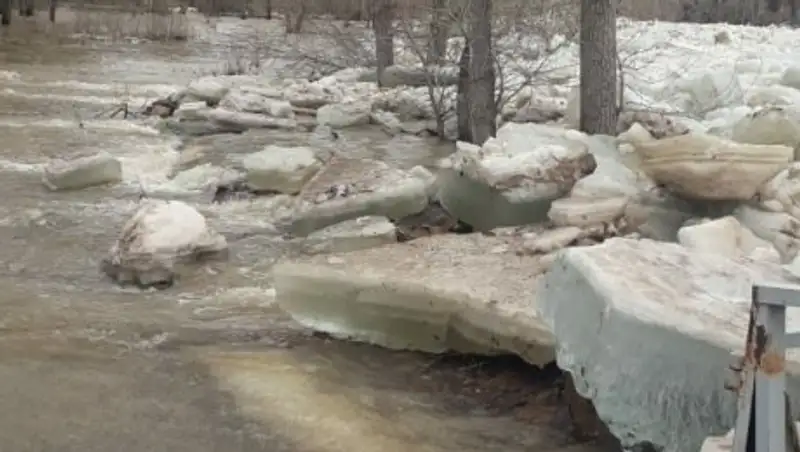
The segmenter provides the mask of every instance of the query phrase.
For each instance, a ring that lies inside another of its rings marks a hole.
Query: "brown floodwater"
[[[134,106],[169,92],[201,75],[219,71],[232,53],[248,54],[266,29],[280,25],[240,19],[197,20],[200,39],[175,44],[78,36],[80,14],[64,9],[54,27],[41,18],[14,21],[11,28],[0,30],[0,185],[4,190],[0,203],[0,375],[0,451],[150,451],[294,451],[325,452],[601,450],[597,446],[575,444],[557,398],[557,373],[535,370],[516,362],[425,356],[333,341],[301,330],[274,307],[269,272],[274,261],[295,251],[278,236],[261,233],[269,223],[269,203],[241,202],[211,207],[207,193],[167,180],[168,168],[177,160],[177,138],[161,135],[146,125],[108,117],[108,110],[125,101]],[[210,267],[166,292],[123,290],[112,285],[98,273],[98,263],[133,209],[140,190],[191,200],[207,212],[213,225],[225,234],[249,237],[233,242],[231,261]],[[126,181],[118,187],[50,194],[41,186],[39,169],[49,159],[101,151],[108,151],[123,160]],[[344,133],[341,152],[384,159],[400,166],[431,163],[450,149],[425,140]],[[264,142],[305,143],[309,137],[276,132]]]

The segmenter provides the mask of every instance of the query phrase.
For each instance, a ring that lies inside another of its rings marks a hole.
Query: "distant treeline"
[[[796,7],[800,9],[800,0],[619,0],[619,11],[620,15],[643,20],[661,20],[695,22],[699,23],[726,22],[734,24],[753,24],[764,25],[790,22]],[[171,6],[192,6],[209,15],[246,15],[250,17],[265,17],[270,13],[281,14],[295,7],[298,2],[304,2],[308,15],[315,16],[328,16],[340,20],[365,20],[369,17],[371,0],[82,0],[70,0],[68,4],[115,6],[127,9],[149,7],[155,2],[161,3],[165,2]],[[433,0],[396,0],[396,4],[406,13],[425,13]],[[495,0],[495,4],[502,9],[510,3],[533,2],[537,0]],[[47,7],[48,0],[35,0],[38,9]],[[451,0],[461,2],[465,0]]]

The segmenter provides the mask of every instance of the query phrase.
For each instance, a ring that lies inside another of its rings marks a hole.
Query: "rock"
[[[212,106],[218,105],[225,95],[229,92],[230,88],[228,84],[218,77],[209,76],[207,77],[202,77],[191,82],[185,91],[184,97],[186,98],[204,102]]]
[[[270,145],[261,151],[247,156],[242,160],[247,176],[247,184],[252,190],[269,191],[287,194],[298,194],[303,187],[322,167],[322,163],[317,157],[313,149],[305,147],[296,147],[292,148]]]
[[[396,229],[397,240],[401,242],[406,242],[418,238],[432,235],[448,233],[469,233],[473,232],[473,228],[454,217],[437,201],[432,201],[424,211],[398,219],[394,222]]]
[[[54,191],[63,190],[75,190],[94,186],[118,183],[122,181],[122,167],[121,162],[106,152],[101,152],[95,155],[76,158],[71,160],[54,160],[44,169],[43,182],[47,188]]]
[[[302,239],[304,249],[308,254],[327,253],[341,253],[376,247],[397,242],[395,225],[387,217],[377,216],[366,216],[338,223],[314,232]]]
[[[219,108],[208,111],[207,119],[217,124],[243,130],[259,128],[272,129],[285,129],[292,130],[296,128],[297,124],[293,119],[285,118],[272,117],[259,114],[232,111]]]
[[[781,85],[789,87],[800,90],[800,66],[791,66],[785,70],[780,80]]]
[[[564,249],[538,285],[537,297],[540,314],[555,336],[558,365],[573,376],[578,394],[591,399],[600,417],[627,450],[648,446],[666,452],[696,451],[708,435],[723,431],[733,425],[736,414],[736,396],[724,388],[725,373],[734,361],[732,352],[744,352],[752,283],[766,281],[782,282],[780,265],[746,259],[735,260],[712,254],[693,251],[679,245],[654,241],[613,238],[597,246]],[[793,398],[800,396],[800,354],[791,349],[788,353],[789,395]],[[787,326],[788,331],[799,329],[800,318],[789,310]]]
[[[234,89],[227,93],[219,104],[220,108],[232,111],[268,115],[277,118],[291,118],[294,116],[292,106],[288,101],[271,98],[252,90]]]
[[[678,240],[680,244],[698,252],[714,253],[729,258],[751,257],[757,255],[762,258],[767,255],[762,250],[766,249],[774,253],[772,261],[780,264],[780,257],[778,253],[770,243],[758,237],[751,231],[743,226],[732,215],[690,226],[684,226],[678,232]]]
[[[146,200],[139,208],[123,228],[119,238],[111,248],[108,256],[102,261],[102,271],[120,284],[135,284],[141,287],[164,287],[170,285],[189,268],[187,264],[196,263],[214,257],[223,257],[227,251],[227,244],[224,237],[209,227],[204,217],[196,209],[181,201]]]
[[[729,70],[719,70],[698,75],[694,75],[678,80],[674,88],[675,92],[687,96],[687,106],[691,113],[700,114],[722,107],[744,104],[744,93],[734,69]]]
[[[794,150],[788,146],[742,144],[705,134],[691,134],[635,144],[636,152],[640,158],[642,170],[655,182],[664,186],[675,193],[691,199],[704,200],[731,200],[746,201],[753,197],[761,186],[789,164],[794,158]]]
[[[367,125],[370,121],[371,105],[367,103],[359,101],[354,101],[346,103],[331,104],[321,107],[317,112],[317,120],[320,125],[326,125],[333,128],[343,128]]]
[[[782,107],[767,107],[756,111],[743,118],[736,123],[732,132],[732,139],[737,142],[753,144],[797,146],[800,142],[800,115],[795,111]]]
[[[749,91],[749,95],[747,99],[747,105],[754,108],[768,106],[792,106],[800,104],[800,92],[796,89],[785,86],[777,85],[759,86],[754,88]]]
[[[431,236],[406,243],[334,255],[305,257],[296,262],[280,262],[274,269],[277,304],[302,325],[331,334],[336,337],[368,342],[394,349],[407,349],[438,353],[451,350],[467,353],[493,354],[514,353],[534,364],[542,365],[553,359],[550,333],[538,322],[531,289],[545,268],[540,257],[516,256],[502,239],[475,234]]]
[[[620,134],[630,129],[634,124],[638,124],[648,131],[653,138],[658,139],[682,135],[689,133],[689,128],[678,121],[664,114],[655,112],[631,111],[623,112],[619,115],[617,126],[617,133]]]
[[[290,230],[297,235],[307,235],[312,232],[334,224],[364,216],[385,216],[391,218],[401,218],[424,210],[428,204],[428,195],[432,181],[408,172],[391,167],[383,162],[366,159],[352,159],[335,157],[327,163],[303,189],[297,198],[297,206],[290,222]]]
[[[481,147],[460,143],[456,151],[448,160],[449,168],[442,169],[438,174],[439,200],[456,217],[480,230],[489,230],[497,227],[533,223],[545,220],[552,201],[569,193],[576,181],[594,171],[596,164],[585,141],[587,136],[579,132],[545,125],[508,123],[499,130],[496,137],[489,140]]]

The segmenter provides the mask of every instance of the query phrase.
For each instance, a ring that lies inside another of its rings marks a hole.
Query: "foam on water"
[[[20,75],[18,72],[12,71],[0,70],[0,80],[4,80],[9,81],[18,80],[20,79]]]
[[[180,89],[178,85],[158,84],[145,84],[137,85],[127,84],[123,85],[119,84],[108,84],[84,82],[73,80],[60,80],[41,83],[25,83],[26,86],[49,88],[49,87],[60,88],[64,88],[101,93],[109,93],[119,97],[124,97],[133,95],[159,97],[168,95]]]
[[[2,92],[2,96],[9,96],[33,99],[41,99],[63,101],[86,104],[109,105],[117,105],[126,102],[130,105],[145,105],[152,98],[144,97],[131,97],[123,95],[117,96],[97,96],[75,95],[49,94],[41,94],[24,92],[16,90],[12,88],[5,88]]]
[[[151,136],[157,136],[161,133],[154,128],[148,125],[129,120],[119,119],[93,119],[81,121],[84,130],[99,130],[120,131]],[[79,126],[78,120],[63,119],[59,118],[41,119],[24,119],[17,117],[0,117],[0,127],[23,128],[39,127],[40,128],[67,128],[71,129]]]
[[[265,237],[272,237],[280,241],[281,232],[276,225],[289,215],[294,205],[292,198],[286,195],[262,197],[249,200],[233,200],[219,204],[200,204],[195,206],[208,220],[212,226],[235,236],[246,236],[257,235]]]
[[[123,183],[132,186],[137,186],[148,192],[156,190],[159,186],[168,181],[172,168],[179,158],[179,153],[175,148],[177,139],[173,140],[166,139],[162,142],[150,143],[138,143],[122,146],[116,150],[109,151],[121,161],[123,170]]]
[[[16,172],[21,173],[35,173],[43,171],[45,164],[43,163],[25,163],[4,159],[0,159],[0,171]]]
[[[207,163],[178,173],[170,179],[156,186],[155,190],[159,192],[169,193],[200,192],[206,191],[211,189],[218,183],[224,180],[227,180],[236,175],[235,171],[216,166]]]
[[[276,219],[286,215],[292,210],[296,201],[290,195],[275,195],[243,200],[234,200],[222,203],[203,206],[199,209],[206,215],[223,219],[226,224],[234,224],[239,223],[267,227],[272,226]]]
[[[199,296],[193,293],[183,293],[179,295],[179,304],[188,305],[196,305],[195,313],[199,314],[210,310],[215,311],[224,307],[237,306],[254,306],[268,307],[274,305],[275,301],[276,293],[275,289],[271,287],[255,286],[243,286],[241,287],[222,288],[217,290],[212,294]]]

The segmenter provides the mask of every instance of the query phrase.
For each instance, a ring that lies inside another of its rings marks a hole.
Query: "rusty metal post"
[[[736,389],[739,393],[737,422],[735,427],[733,452],[793,452],[800,448],[791,415],[786,390],[785,355],[787,348],[800,347],[800,333],[786,334],[786,308],[791,307],[800,307],[800,286],[754,285],[752,291],[752,301],[745,353],[740,366],[734,369],[740,373],[740,380]]]

